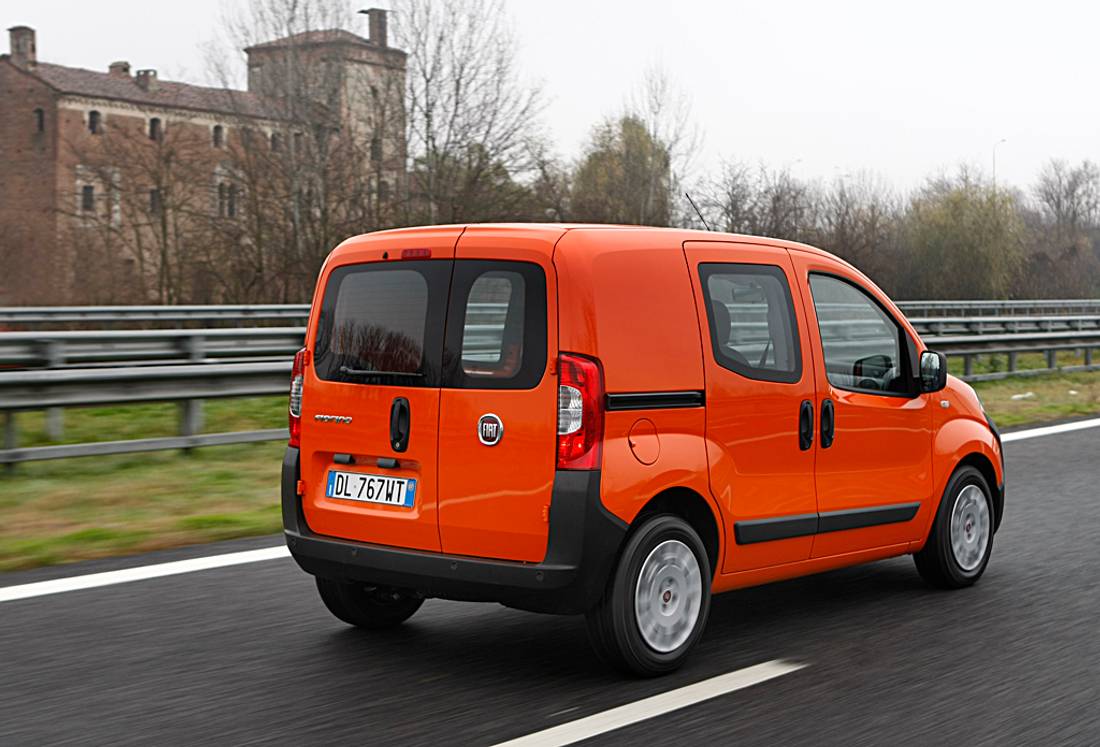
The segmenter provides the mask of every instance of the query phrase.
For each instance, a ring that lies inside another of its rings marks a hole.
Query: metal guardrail
[[[990,316],[1052,314],[1100,314],[1100,299],[1033,299],[1031,300],[921,300],[896,302],[900,309],[908,316],[965,316],[971,314]]]
[[[196,433],[197,420],[184,408],[181,413],[181,435],[175,437],[23,448],[18,448],[15,413],[23,411],[62,407],[178,401],[186,405],[206,399],[286,394],[292,363],[285,361],[86,369],[67,369],[0,372],[0,410],[4,423],[0,464],[79,456],[129,453],[165,449],[191,448],[197,446],[277,440],[287,437],[285,429],[212,434]]]
[[[252,328],[177,329],[159,330],[36,331],[0,332],[0,364],[28,368],[77,366],[192,361],[219,362],[224,359],[257,358],[267,357],[285,359],[301,348],[305,327],[257,327]]]
[[[117,323],[240,321],[267,321],[290,320],[304,321],[308,316],[309,304],[254,304],[250,305],[169,305],[147,306],[79,306],[57,307],[0,307],[0,326],[17,324],[26,325],[87,323],[91,322],[112,324]]]
[[[240,360],[280,360],[290,357],[302,346],[305,327],[256,327],[149,330],[43,331],[0,332],[0,365],[27,368],[47,368],[161,364],[195,362],[219,363]],[[1100,315],[1077,316],[926,318],[910,319],[924,339],[944,339],[965,336],[1002,339],[1009,334],[1022,343],[1048,333],[1071,333],[1077,335],[1100,330]],[[498,346],[504,322],[493,309],[476,310],[483,322],[468,327],[472,334],[466,339],[469,357]],[[767,338],[767,324],[762,313],[734,313],[731,326],[735,334],[751,337],[755,331],[762,340]],[[854,325],[851,320],[840,322],[822,319],[822,327],[835,324]],[[880,325],[874,318],[855,322],[873,328]]]
[[[199,323],[225,321],[250,322],[305,321],[309,312],[309,304],[245,304],[241,305],[179,305],[111,306],[25,307],[0,307],[0,326],[98,323],[103,324],[136,323]],[[1033,300],[918,300],[897,302],[899,307],[909,318],[936,317],[984,317],[1054,315],[1100,315],[1100,299],[1037,299]]]

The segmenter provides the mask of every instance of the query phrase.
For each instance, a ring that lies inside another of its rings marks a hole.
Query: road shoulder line
[[[570,744],[671,712],[798,671],[807,665],[781,660],[772,660],[662,693],[499,744],[495,747],[554,747]]]

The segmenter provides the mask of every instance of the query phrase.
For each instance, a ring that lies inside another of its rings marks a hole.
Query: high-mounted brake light
[[[559,356],[558,436],[557,469],[586,470],[598,469],[601,461],[604,420],[602,371],[597,360],[573,354],[563,354]]]
[[[289,398],[288,417],[289,439],[288,444],[292,447],[300,447],[302,401],[304,381],[304,372],[309,363],[309,351],[305,347],[296,353],[292,368],[292,377]]]
[[[428,248],[416,248],[412,249],[404,249],[401,253],[401,259],[426,259],[432,257],[432,250]]]

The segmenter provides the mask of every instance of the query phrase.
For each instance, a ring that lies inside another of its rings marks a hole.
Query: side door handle
[[[800,450],[804,451],[810,449],[813,443],[814,427],[814,408],[813,403],[809,400],[805,400],[801,403],[799,415],[799,442]]]
[[[403,397],[398,397],[393,400],[390,416],[390,436],[392,449],[396,452],[404,452],[408,446],[410,430],[411,412],[408,400]]]
[[[834,402],[827,398],[822,401],[820,422],[821,434],[821,448],[828,448],[833,444],[835,436],[835,409]]]

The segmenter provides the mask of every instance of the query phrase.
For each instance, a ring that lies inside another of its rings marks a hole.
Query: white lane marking
[[[209,556],[124,569],[62,578],[14,586],[0,587],[0,602],[5,602],[65,592],[99,587],[243,564],[289,557],[289,551],[285,545],[260,549]]]
[[[1095,418],[1073,422],[1036,428],[1003,434],[1002,442],[1009,442],[1069,432],[1091,428],[1100,427],[1100,418]]]
[[[496,745],[496,747],[554,747],[570,744],[692,705],[800,670],[807,665],[781,660],[774,660],[745,668],[647,698]]]
[[[64,578],[16,586],[0,587],[0,602],[11,601],[64,592],[98,587],[248,563],[289,557],[289,552],[285,546],[280,546],[138,567],[127,569]],[[1098,427],[1100,427],[1100,418],[1042,427],[1004,434],[1001,439],[1004,443]]]

